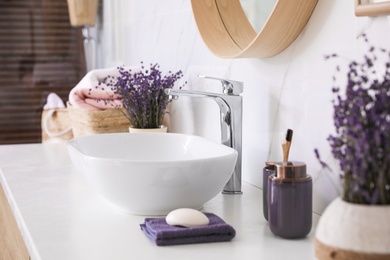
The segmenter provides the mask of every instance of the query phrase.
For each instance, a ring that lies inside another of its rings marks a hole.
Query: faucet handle
[[[198,77],[208,79],[219,80],[222,84],[223,92],[224,94],[233,95],[238,95],[243,92],[243,82],[242,82],[231,80],[224,79],[213,77],[201,75],[198,75]]]

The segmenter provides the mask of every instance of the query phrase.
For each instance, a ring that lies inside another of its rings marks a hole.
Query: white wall
[[[308,172],[314,178],[314,211],[321,214],[330,201],[337,196],[338,176],[322,170],[313,153],[314,148],[319,148],[324,159],[334,165],[326,137],[334,131],[332,117],[332,79],[336,64],[342,64],[341,60],[325,61],[323,57],[327,54],[336,53],[353,58],[360,58],[366,47],[356,36],[365,31],[373,44],[383,47],[389,46],[390,40],[388,16],[371,18],[367,17],[355,17],[354,12],[354,0],[320,0],[309,22],[297,40],[287,49],[275,57],[264,59],[221,59],[212,55],[205,46],[198,32],[192,13],[190,0],[113,0],[104,0],[104,15],[101,27],[98,52],[99,67],[111,67],[119,65],[134,66],[144,60],[145,64],[159,62],[163,71],[183,69],[188,84],[186,88],[220,92],[220,85],[216,82],[197,79],[196,75],[201,74],[217,77],[222,77],[244,82],[243,145],[243,180],[262,188],[262,169],[266,161],[279,161],[283,158],[280,142],[280,135],[288,128],[294,129],[294,137],[290,155],[290,160],[305,161],[308,166]],[[200,100],[181,97],[173,104],[171,132],[181,132],[200,135],[218,141],[220,137],[218,106],[211,100]]]

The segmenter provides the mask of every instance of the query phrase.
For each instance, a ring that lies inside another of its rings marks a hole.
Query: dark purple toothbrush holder
[[[271,232],[275,235],[284,238],[304,238],[310,233],[312,225],[312,177],[306,173],[306,164],[302,162],[276,162],[272,165],[268,165],[264,168],[264,172],[268,166],[270,170],[268,179],[266,200],[267,202],[267,210],[262,211],[267,211],[269,225]]]
[[[263,214],[264,218],[268,221],[268,203],[267,199],[268,195],[267,196],[268,188],[268,181],[269,177],[273,174],[275,174],[275,168],[274,163],[266,163],[266,167],[263,168]]]

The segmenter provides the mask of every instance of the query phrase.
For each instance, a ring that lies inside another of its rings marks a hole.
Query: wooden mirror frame
[[[262,58],[271,57],[278,54],[287,48],[299,35],[309,19],[318,1],[319,0],[277,0],[276,4],[261,31],[257,34],[246,17],[239,0],[191,0],[192,8],[196,23],[199,31],[206,45],[213,54],[221,58]]]
[[[363,5],[362,0],[355,0],[355,15],[358,16],[372,16],[385,15],[390,14],[390,1],[382,2],[364,3]]]

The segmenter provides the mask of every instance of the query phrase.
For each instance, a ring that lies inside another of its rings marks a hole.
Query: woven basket
[[[128,119],[124,114],[124,109],[119,109],[114,108],[103,110],[86,110],[75,108],[68,102],[67,106],[72,125],[73,133],[74,137],[76,137],[95,134],[110,133],[129,132],[130,123]]]
[[[68,8],[71,25],[75,27],[80,26],[94,26],[96,22],[97,13],[98,7],[98,0],[67,0],[68,4]]]
[[[65,141],[69,140],[73,138],[73,134],[71,126],[71,122],[67,108],[57,108],[55,109],[43,109],[41,117],[41,131],[42,143],[55,142]]]

